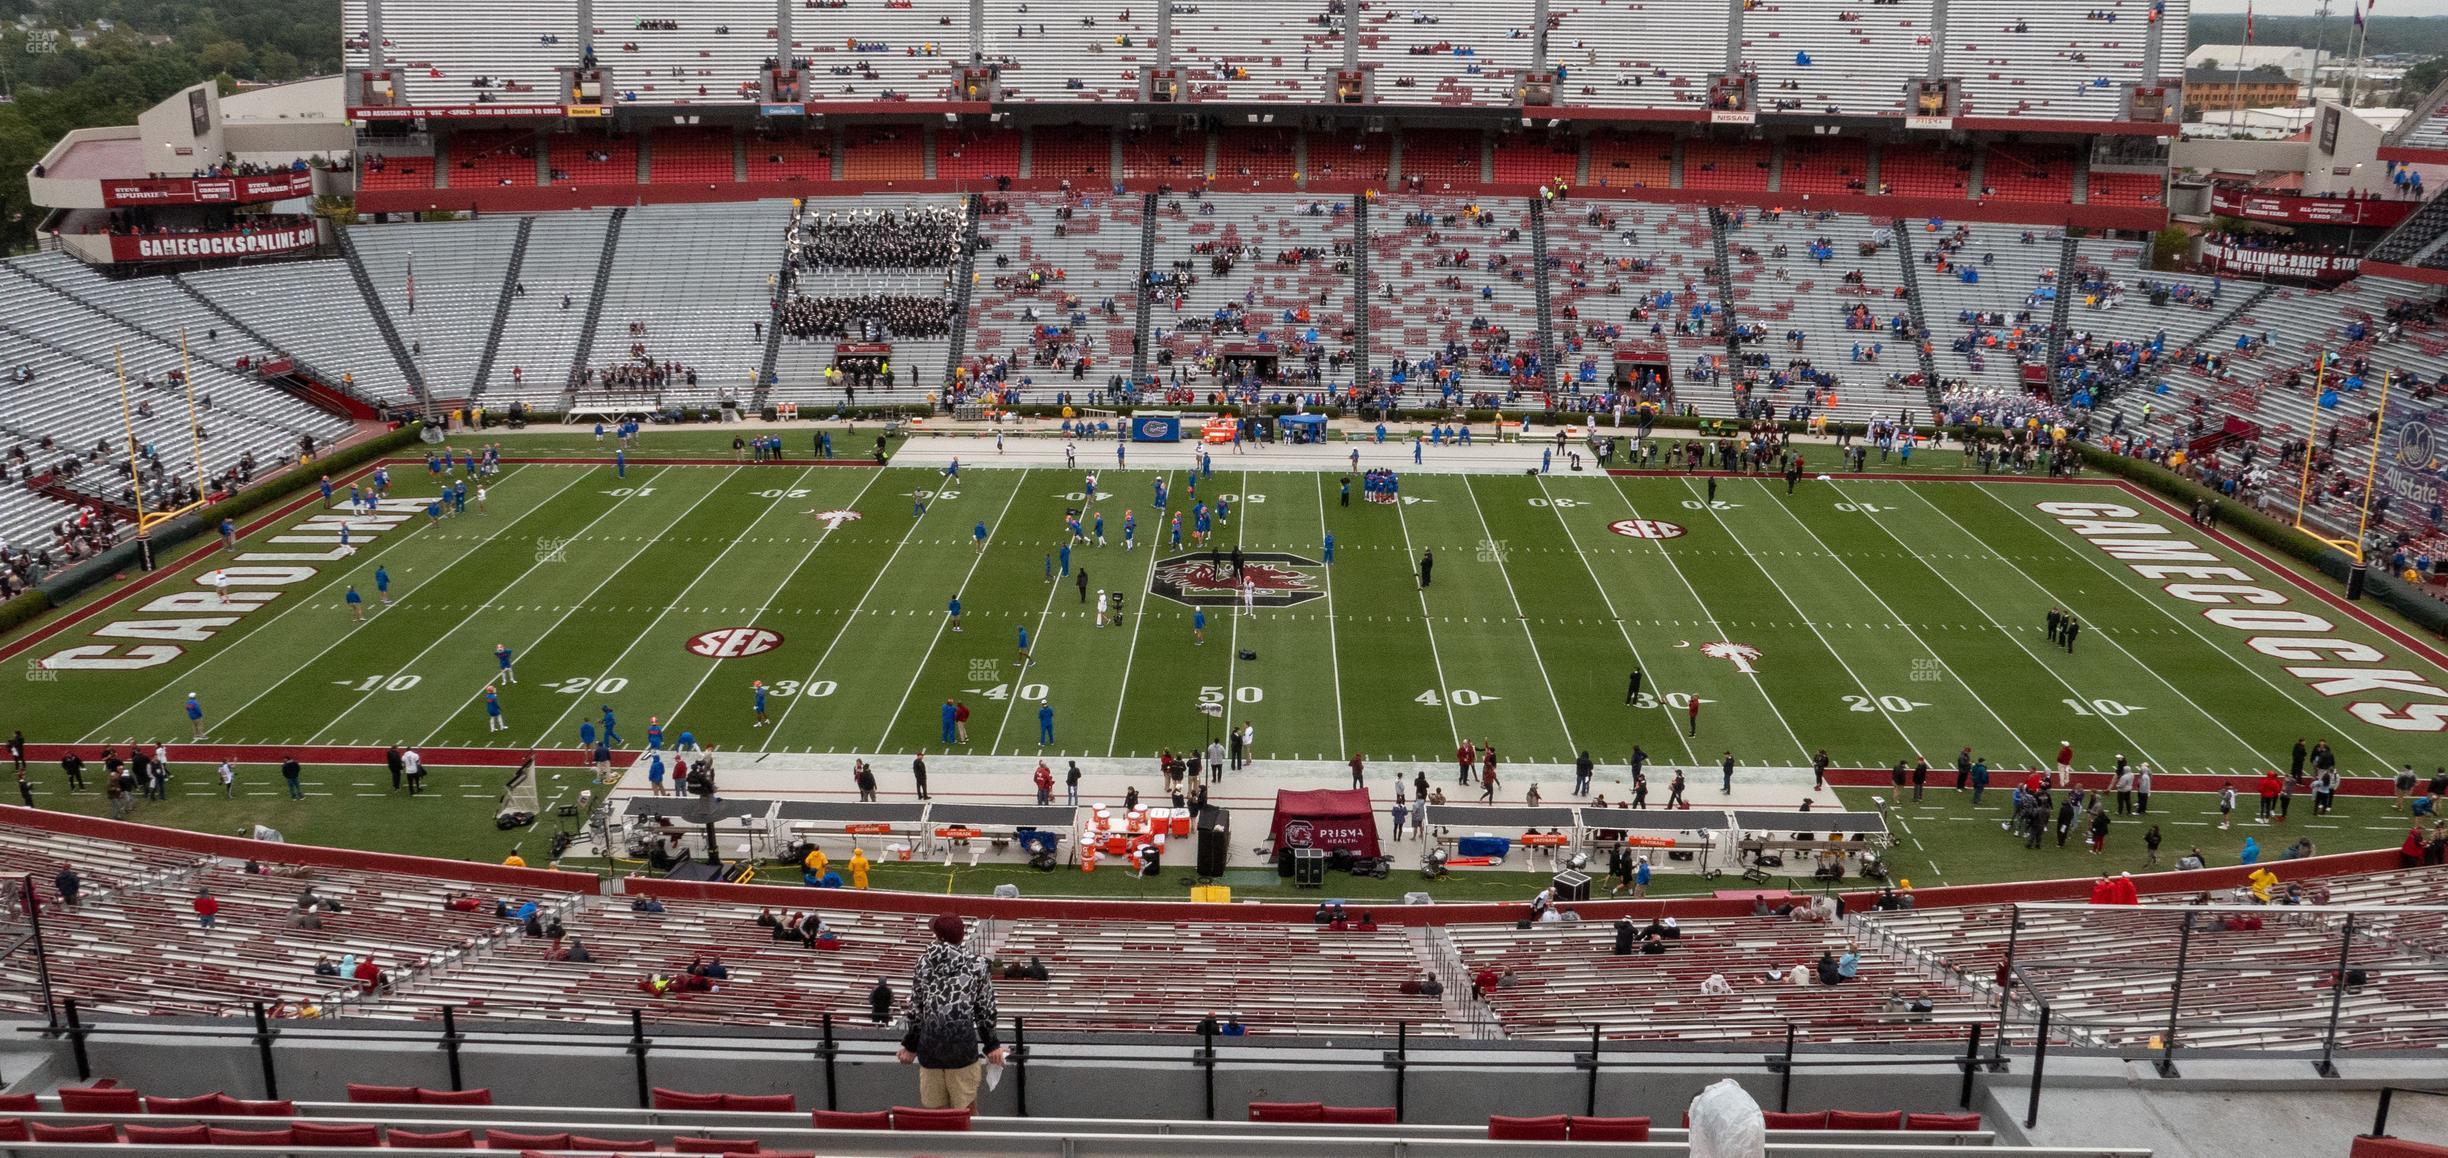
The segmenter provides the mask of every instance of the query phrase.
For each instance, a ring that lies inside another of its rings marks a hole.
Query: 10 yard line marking
[[[2200,631],[2196,626],[2145,595],[2123,574],[2111,568],[2085,551],[2075,551],[2076,555],[2115,580],[2142,602],[2183,627],[2217,654],[2225,658],[2321,724],[2331,723],[2247,663]],[[2021,508],[2001,498],[1987,487],[1975,484],[1976,490],[2040,530],[2053,542],[2063,546],[2063,541],[2056,532]],[[2350,732],[2339,730],[2338,736],[2377,759],[2379,767],[2387,768],[2390,762],[2363,744]]]
[[[773,740],[783,729],[791,712],[799,701],[810,697],[804,695],[806,688],[813,684],[834,651],[856,623],[860,613],[902,550],[910,543],[924,520],[922,514],[913,519],[909,527],[882,565],[877,568],[868,586],[847,614],[840,628],[834,634],[801,683],[802,695],[791,698],[756,750],[761,753],[769,752]],[[877,470],[878,478],[886,471]]]
[[[202,660],[193,668],[180,675],[174,676],[153,692],[134,700],[127,706],[99,725],[79,740],[80,744],[97,742],[97,738],[103,730],[154,697],[164,694],[181,682],[193,681],[196,673],[213,662],[233,652],[241,644],[255,637],[260,631],[249,631],[240,636],[229,640],[227,644]],[[316,587],[312,593],[299,593],[303,597],[283,608],[279,613],[261,622],[265,630],[292,612],[302,608],[316,605],[315,598],[329,591],[331,587],[342,583],[351,574],[349,567],[336,568],[330,579]],[[404,541],[409,535],[394,535],[387,533],[373,544],[370,549],[362,550],[350,558],[353,563],[379,553],[393,542]],[[504,524],[502,529],[506,530],[558,496],[562,491],[556,491],[533,508]],[[273,681],[275,687],[298,674],[323,653],[318,653],[316,657],[310,658]],[[491,536],[478,540],[461,555],[460,559],[480,548],[500,533],[496,532]],[[497,487],[512,474],[524,470],[525,466],[515,466],[492,484]],[[323,509],[299,512],[309,518],[325,513]],[[200,568],[197,574],[208,574],[216,568]],[[219,557],[208,555],[194,565],[201,567],[201,562]],[[233,717],[238,713],[232,712],[221,716],[225,720]],[[578,480],[573,479],[571,484],[564,485],[562,492]],[[375,615],[379,617],[383,609],[377,608]],[[411,534],[417,528],[409,526]],[[346,639],[348,635],[344,634],[339,639]],[[334,646],[340,641],[335,639]],[[453,564],[460,560],[454,559]]]
[[[948,626],[948,617],[940,621],[896,708],[887,718],[885,729],[874,747],[881,751],[890,737],[891,729],[900,718],[914,690]],[[960,583],[959,590],[965,591],[970,580],[999,535],[1014,500],[1025,485],[1032,468],[1023,468],[989,532],[985,550],[973,550],[973,558]],[[1025,666],[1020,673],[1025,678]]]
[[[1131,673],[1141,629],[1150,614],[1143,603],[1143,610],[1134,620],[1116,704],[1113,723],[1109,733],[1107,757],[1111,759],[1118,743],[1118,734],[1124,708],[1127,702]],[[1141,592],[1152,592],[1157,562],[1164,552],[1160,546],[1165,521],[1163,513],[1159,512],[1155,520],[1158,538],[1151,545],[1147,578],[1141,588]],[[1170,470],[1160,473],[1159,481],[1170,480]]]
[[[408,672],[411,667],[447,639],[454,635],[471,621],[463,619],[449,630],[439,634],[407,662],[391,672],[389,678],[395,678]],[[310,734],[308,743],[314,743],[337,726],[359,707],[370,701],[363,700],[345,709],[331,721]],[[616,501],[572,535],[573,539],[582,537],[597,524],[625,506],[625,502]],[[609,574],[583,597],[572,604],[569,610],[563,613],[562,618],[565,619],[597,591],[621,568],[615,568]],[[676,524],[719,488],[719,481],[715,487],[711,488],[697,499],[664,529]],[[505,585],[504,590],[512,590],[537,568],[545,565],[540,559],[532,564],[509,584]],[[591,471],[582,469],[579,474],[582,481]],[[551,630],[536,637],[539,643]],[[664,471],[674,468],[659,468]],[[645,549],[641,545],[639,553]],[[468,703],[475,699],[472,695]],[[556,627],[560,620],[556,620]],[[635,552],[631,558],[635,558]]]
[[[723,560],[742,543],[749,540],[749,533],[760,522],[779,511],[784,500],[777,499],[767,510],[754,519],[737,535],[733,536],[729,544],[701,569],[673,598],[675,602],[669,603],[641,629],[634,633],[630,642],[597,674],[591,687],[620,666],[629,656],[677,606],[684,605],[687,594],[715,572]],[[555,717],[529,746],[540,747],[546,742],[553,731],[557,730],[586,697],[572,695],[562,713]],[[803,485],[817,468],[812,466],[803,469],[802,474],[782,489],[787,491]],[[716,661],[709,661],[709,674]],[[430,734],[424,742],[430,744],[433,738]],[[437,726],[434,734],[439,734],[443,727]],[[550,635],[549,629],[544,637],[540,637],[539,642]],[[617,570],[626,570],[627,563]],[[715,490],[722,489],[719,482]]]
[[[784,574],[784,578],[762,602],[760,611],[768,609],[813,557],[816,552],[844,522],[834,522],[829,524],[810,545],[799,561]],[[721,664],[721,660],[709,660],[705,672],[669,713],[672,723],[666,725],[667,730],[677,723],[683,710],[692,702]],[[847,509],[855,510],[868,491],[885,472],[879,469],[871,472],[869,478],[845,505]],[[781,728],[778,719],[768,730],[768,739]],[[808,689],[806,684],[802,684],[795,699],[804,697]],[[815,468],[811,467],[809,473],[813,474]],[[789,713],[786,705],[784,717]],[[918,520],[913,520],[913,530]]]
[[[1603,582],[1597,574],[1587,555],[1581,551],[1568,521],[1555,503],[1546,483],[1546,475],[1539,475],[1537,481],[1542,494],[1548,496],[1548,506],[1564,531],[1573,553],[1583,564],[1599,593],[1611,619],[1615,621],[1637,667],[1644,671],[1649,670],[1630,634],[1628,626],[1620,616]],[[1686,750],[1687,759],[1696,762],[1698,758],[1689,738],[1679,729],[1673,728],[1669,716],[1669,730]],[[1660,708],[1666,707],[1661,699]]]
[[[1537,646],[1533,632],[1509,576],[1509,570],[1500,556],[1494,564],[1507,590],[1516,619],[1520,624],[1531,653],[1534,667],[1538,670],[1566,742],[1566,759],[1569,763],[1580,749],[1576,743]],[[1492,544],[1494,537],[1467,473],[1461,476],[1475,514],[1482,527],[1483,536]]]
[[[2033,579],[2024,569],[2009,562],[2006,557],[1963,525],[1945,510],[1929,500],[1914,486],[1899,484],[1903,490],[1969,538],[1991,557],[2007,565],[2004,569],[2017,575],[2054,604],[2065,606],[2071,602],[2059,598],[2046,586]],[[2228,735],[2254,759],[2254,748],[2221,720],[2179,689],[2150,665],[2143,662],[2116,640],[2113,633],[2101,632],[2102,641],[2134,662],[2136,668],[2145,671],[2195,711]],[[2110,727],[2134,746],[2137,753],[2146,762],[2157,763],[2131,734],[2115,723],[2109,723]],[[2021,642],[2020,635],[1990,615],[1991,622],[2005,631],[2028,654],[2033,654]],[[2080,699],[2083,694],[2060,675],[2059,682]],[[2056,670],[2043,663],[2052,673]],[[1984,606],[1983,615],[1989,614]]]

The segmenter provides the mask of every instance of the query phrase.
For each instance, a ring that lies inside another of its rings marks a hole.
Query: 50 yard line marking
[[[406,662],[393,670],[388,678],[395,678],[408,673],[411,668],[445,640],[450,638],[472,621],[464,619],[448,630],[440,633]],[[564,611],[561,618],[565,619],[638,555],[654,542],[655,536],[642,537],[641,545],[619,566],[613,568],[584,596],[572,603],[569,610]],[[310,734],[308,742],[315,743],[348,716],[371,700],[362,700],[344,709],[328,723]],[[626,500],[616,501],[570,536],[574,539],[581,538],[597,524],[626,507]],[[721,487],[720,480],[709,488],[662,529],[666,530],[677,525]],[[502,589],[511,590],[544,563],[540,560],[534,562],[514,580]],[[579,473],[582,480],[591,473],[593,468],[581,468]],[[535,637],[537,643],[550,634],[551,628]],[[656,468],[657,476],[661,473],[677,468]],[[535,644],[530,643],[518,650],[526,650]],[[555,628],[562,620],[555,620]]]
[[[619,667],[671,612],[674,607],[685,605],[686,595],[716,571],[722,561],[742,543],[748,541],[756,525],[780,510],[783,499],[778,499],[732,538],[730,542],[707,563],[702,566],[700,572],[684,585],[646,625],[634,633],[630,641],[604,668],[597,672],[589,687],[593,687]],[[588,696],[571,695],[563,711],[552,719],[528,748],[543,747],[551,735]],[[817,467],[811,466],[803,469],[800,475],[782,489],[787,492],[804,484]],[[449,724],[447,719],[420,743],[429,744]],[[561,621],[556,621],[555,626],[538,639],[539,644],[559,627]],[[718,661],[708,660],[708,674]],[[625,564],[614,572],[627,569]],[[718,483],[715,489],[720,491],[722,483]],[[727,478],[721,481],[726,484],[731,479]],[[570,614],[565,612],[563,620]]]
[[[874,747],[879,751],[884,750],[893,726],[900,718],[914,690],[948,626],[947,618],[938,621],[938,627],[921,657],[897,706],[887,718],[884,730]],[[989,530],[985,550],[974,550],[972,560],[959,585],[959,590],[966,591],[968,583],[1000,534],[1013,502],[1024,487],[1032,468],[1024,468]],[[1024,666],[1019,673],[1024,678],[1026,671]]]
[[[1228,645],[1228,664],[1224,708],[1228,734],[1227,745],[1229,749],[1232,730],[1229,721],[1236,703],[1239,628],[1245,617],[1237,607],[1227,612],[1233,623]],[[1244,502],[1245,523],[1233,529],[1236,549],[1242,543],[1250,509],[1256,505]],[[1248,492],[1248,471],[1237,472],[1243,483],[1238,492],[1246,499]],[[1255,752],[1246,746],[1243,750],[1243,766],[1255,760]],[[1236,604],[1238,599],[1236,583]]]
[[[1494,566],[1506,588],[1515,618],[1523,632],[1532,657],[1533,665],[1538,671],[1566,742],[1565,760],[1570,763],[1581,749],[1576,742],[1547,672],[1528,619],[1510,579],[1508,567],[1500,555]],[[1493,545],[1494,537],[1468,473],[1461,476],[1474,513],[1481,525],[1484,538]]]
[[[1338,754],[1351,751],[1346,740],[1343,708],[1341,703],[1342,689],[1332,587],[1332,565],[1321,566],[1321,582],[1325,589],[1326,616],[1329,632],[1329,652],[1334,690]],[[1322,473],[1312,475],[1316,485],[1321,535],[1320,544],[1330,532],[1327,528]]]
[[[1124,706],[1127,702],[1130,679],[1140,632],[1150,614],[1144,602],[1142,612],[1134,617],[1130,642],[1126,650],[1126,658],[1108,741],[1107,758],[1112,757],[1118,742],[1118,734]],[[1151,545],[1147,577],[1141,588],[1141,592],[1152,592],[1157,562],[1164,552],[1161,545],[1164,521],[1163,513],[1159,513],[1155,521],[1158,527],[1157,538]],[[1159,474],[1159,481],[1170,480],[1170,470]]]
[[[772,727],[766,730],[764,739],[757,749],[760,753],[769,752],[774,739],[783,729],[796,704],[807,697],[804,692],[816,679],[841,641],[857,621],[859,614],[901,552],[911,541],[925,519],[922,513],[913,519],[906,531],[882,565],[877,568],[868,586],[845,616],[842,625],[834,634],[801,683],[802,695],[791,697]],[[887,471],[880,469],[876,473],[879,478]],[[913,489],[924,489],[922,484]]]
[[[341,583],[352,573],[348,566],[335,569],[329,579],[315,587],[312,592],[283,608],[276,614],[260,622],[260,628],[247,631],[234,638],[182,674],[174,676],[154,691],[131,701],[129,705],[101,723],[79,740],[80,744],[97,742],[102,731],[154,697],[167,693],[181,683],[192,681],[203,668],[235,651],[238,647],[296,610],[315,605],[315,599]],[[498,531],[477,540],[436,574],[437,576],[485,545],[517,523],[541,509],[579,480],[575,479],[547,496],[527,511],[503,523]],[[352,563],[380,554],[393,543],[405,541],[416,528],[410,524],[410,534],[395,535],[387,532],[370,547],[350,557]],[[322,651],[295,666],[272,681],[266,692],[297,675],[349,635],[345,632]],[[233,719],[256,700],[250,700],[239,709],[217,717],[223,720]],[[526,468],[522,465],[513,467],[495,481],[494,486]],[[319,509],[309,511],[301,509],[299,515],[309,518],[326,512]],[[216,568],[201,568],[197,574],[208,574]],[[379,617],[384,611],[379,607],[370,618]]]

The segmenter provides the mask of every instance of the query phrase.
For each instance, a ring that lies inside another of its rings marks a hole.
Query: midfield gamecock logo
[[[1253,603],[1268,607],[1287,607],[1325,596],[1315,578],[1323,565],[1319,561],[1292,553],[1272,552],[1244,553],[1242,574],[1235,575],[1228,552],[1213,556],[1203,552],[1180,555],[1158,562],[1150,588],[1151,595],[1189,606],[1231,607],[1240,605],[1243,578],[1255,587]]]

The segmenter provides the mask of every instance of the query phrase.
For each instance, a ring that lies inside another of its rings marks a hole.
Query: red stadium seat
[[[495,1104],[490,1088],[452,1091],[438,1090],[419,1087],[413,1090],[415,1103],[430,1105],[489,1106]]]
[[[264,1117],[295,1117],[298,1113],[292,1100],[247,1100],[217,1095],[218,1114]]]
[[[205,1145],[211,1142],[211,1128],[199,1123],[175,1126],[129,1123],[124,1127],[125,1141],[131,1145]]]
[[[1649,1138],[1651,1122],[1650,1117],[1602,1117],[1572,1116],[1568,1119],[1568,1134],[1571,1141],[1645,1142]]]
[[[392,1128],[386,1134],[386,1145],[391,1148],[456,1149],[470,1149],[475,1147],[474,1132],[469,1129],[435,1132],[420,1132]]]
[[[1849,1130],[1870,1131],[1899,1130],[1903,1128],[1903,1113],[1899,1111],[1875,1112],[1863,1112],[1836,1110],[1829,1112],[1827,1128],[1833,1130]]]
[[[656,1086],[651,1091],[650,1097],[652,1108],[660,1110],[724,1110],[725,1095],[718,1093],[702,1093],[672,1090]]]
[[[971,1129],[972,1109],[928,1109],[913,1107],[896,1106],[891,1109],[893,1129],[899,1131],[943,1131],[964,1132]]]
[[[61,1087],[58,1091],[62,1111],[72,1113],[105,1114],[135,1114],[143,1112],[141,1096],[136,1089],[121,1087]]]
[[[1491,1140],[1526,1141],[1565,1141],[1569,1139],[1566,1115],[1555,1114],[1532,1117],[1489,1115],[1487,1137]]]
[[[216,1093],[189,1097],[147,1097],[143,1099],[145,1112],[149,1114],[190,1115],[201,1116],[221,1113],[220,1104],[226,1095]]]
[[[816,1110],[813,1116],[813,1127],[822,1129],[890,1130],[892,1116],[889,1111],[852,1112],[825,1110]]]
[[[0,1118],[0,1141],[24,1141],[29,1139],[27,1124],[21,1118]]]
[[[56,1125],[38,1122],[30,1124],[30,1141],[40,1143],[117,1143],[119,1139],[116,1128],[106,1124],[80,1125]]]
[[[40,1108],[38,1097],[33,1094],[0,1094],[0,1112],[39,1112]]]
[[[685,1154],[748,1154],[759,1153],[759,1143],[753,1139],[724,1139],[693,1137],[676,1137],[673,1142],[675,1152]]]
[[[721,1108],[733,1112],[771,1112],[796,1113],[796,1100],[793,1094],[761,1094],[755,1095],[723,1094]]]
[[[485,1148],[498,1150],[517,1149],[523,1150],[564,1151],[572,1149],[572,1139],[569,1133],[535,1134],[495,1129],[488,1129],[485,1134]]]
[[[1354,1107],[1324,1106],[1319,1120],[1324,1123],[1343,1124],[1398,1124],[1398,1119],[1394,1107]]]
[[[1828,1128],[1828,1113],[1824,1111],[1806,1113],[1765,1111],[1763,1115],[1766,1130],[1822,1130]]]
[[[1267,1102],[1253,1102],[1248,1105],[1248,1120],[1266,1122],[1317,1122],[1323,1120],[1324,1104],[1317,1102],[1283,1103]]]
[[[409,1086],[392,1086],[352,1083],[346,1084],[347,1102],[361,1104],[416,1104],[419,1099],[419,1089]]]
[[[300,1121],[291,1125],[290,1130],[298,1145],[371,1147],[380,1145],[380,1128],[372,1124],[336,1124]]]
[[[286,1127],[275,1129],[243,1129],[219,1127],[211,1127],[210,1132],[210,1143],[217,1146],[291,1146],[295,1144],[293,1131]]]
[[[602,1138],[576,1134],[569,1137],[570,1149],[581,1151],[626,1152],[651,1152],[657,1148],[658,1143],[652,1139],[622,1139]]]
[[[1911,1113],[1906,1116],[1903,1128],[1907,1130],[1942,1132],[1975,1132],[1984,1129],[1983,1117],[1977,1113]]]

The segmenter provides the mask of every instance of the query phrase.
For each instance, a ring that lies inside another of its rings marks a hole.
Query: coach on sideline
[[[959,916],[944,914],[934,917],[929,926],[937,940],[925,951],[914,969],[908,1028],[896,1057],[903,1064],[917,1063],[920,1068],[920,1106],[929,1109],[974,1107],[982,1078],[981,1051],[985,1062],[1001,1066],[1006,1055],[996,1035],[997,1008],[993,987],[985,962],[962,946],[966,930]]]

